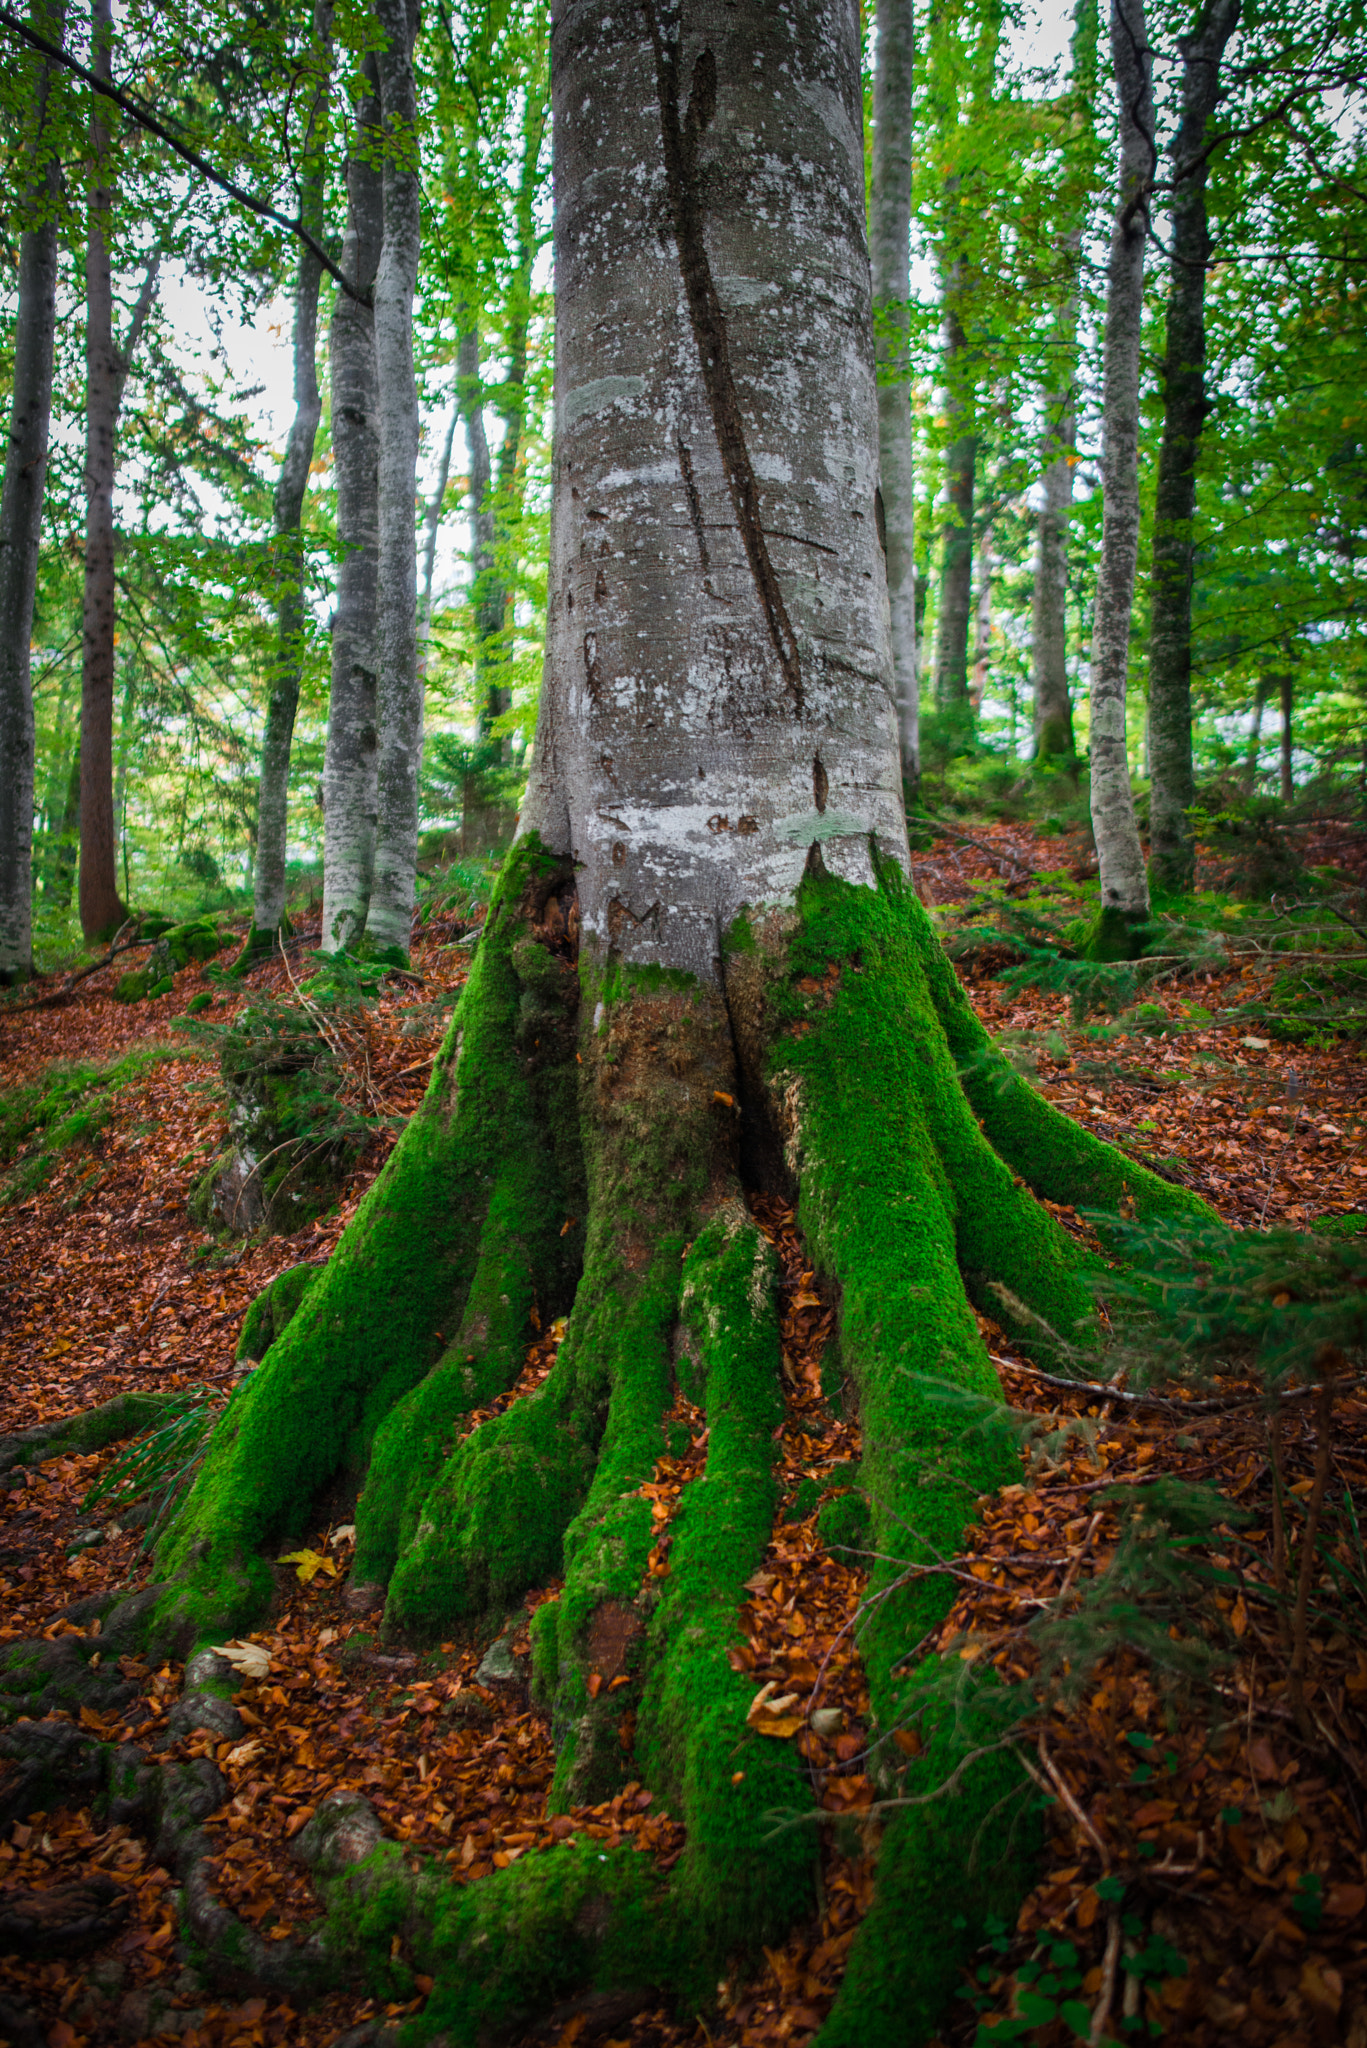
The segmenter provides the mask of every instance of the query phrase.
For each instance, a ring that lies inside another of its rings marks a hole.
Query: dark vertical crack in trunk
[[[700,142],[716,108],[716,59],[705,49],[695,62],[686,114],[680,118],[678,80],[681,41],[666,42],[653,0],[643,2],[653,48],[669,205],[693,331],[722,463],[751,573],[785,682],[800,717],[803,707],[803,682],[799,651],[761,525],[758,485],[749,456],[729,354],[726,324],[710,270],[702,230],[703,214],[697,158]]]

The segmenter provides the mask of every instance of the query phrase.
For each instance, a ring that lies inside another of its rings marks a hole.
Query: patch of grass
[[[133,1048],[113,1063],[57,1062],[32,1081],[0,1094],[0,1207],[25,1198],[46,1184],[63,1155],[74,1148],[87,1147],[110,1120],[116,1096],[163,1060],[184,1056],[184,1047],[153,1043]]]

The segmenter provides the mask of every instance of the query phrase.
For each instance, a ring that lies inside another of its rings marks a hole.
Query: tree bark
[[[1292,769],[1294,676],[1290,672],[1281,674],[1275,678],[1279,690],[1280,712],[1280,744],[1279,748],[1280,794],[1283,801],[1290,802],[1295,794]]]
[[[271,1549],[343,1467],[366,1459],[350,1603],[384,1602],[386,1632],[438,1641],[558,1580],[534,1622],[538,1694],[557,1730],[556,1810],[608,1798],[631,1774],[685,1818],[688,1846],[666,1888],[636,1853],[593,1862],[587,1902],[573,1844],[538,1860],[534,1899],[521,1871],[464,1888],[457,1929],[440,1884],[409,1922],[422,1970],[432,1921],[455,2034],[514,2033],[590,1977],[679,1990],[815,1910],[811,1837],[771,1828],[774,1806],[812,1803],[802,1774],[748,1723],[756,1687],[728,1662],[747,1579],[763,1560],[780,1504],[773,1463],[783,1415],[773,1260],[743,1201],[744,1184],[795,1194],[812,1261],[839,1304],[840,1363],[857,1385],[875,1553],[927,1563],[953,1553],[974,1499],[1020,1469],[1012,1444],[961,1422],[942,1397],[946,1382],[990,1405],[997,1389],[967,1289],[1023,1334],[1043,1324],[1085,1341],[1092,1310],[1077,1247],[1015,1175],[1051,1200],[1210,1220],[1203,1205],[1069,1123],[993,1053],[911,887],[877,519],[879,441],[864,200],[858,12],[843,0],[689,0],[681,14],[634,0],[561,0],[555,18],[556,429],[547,665],[528,799],[429,1091],[331,1260],[234,1402],[157,1557],[156,1640],[188,1646],[250,1625],[272,1598]],[[974,1727],[935,1746],[934,1773],[964,1762],[952,1823],[912,1804],[885,1831],[874,1904],[825,2032],[827,2048],[928,2037],[993,1885],[1022,1885],[971,1853],[1012,1788],[1009,1761],[972,1762]],[[897,1726],[910,1650],[949,1608],[952,1585],[877,1564],[862,1646],[878,1728]],[[662,1580],[646,1486],[666,1448],[676,1387],[705,1409],[706,1471],[684,1491]],[[530,1335],[565,1312],[569,1325],[540,1390],[475,1423],[518,1379]],[[641,1938],[599,1947],[624,1895]]]
[[[1067,670],[1067,572],[1068,532],[1074,493],[1080,272],[1085,200],[1062,236],[1069,281],[1055,330],[1051,388],[1045,393],[1046,425],[1042,449],[1044,498],[1037,521],[1032,621],[1032,677],[1035,760],[1058,762],[1075,780],[1077,768],[1072,706]],[[1097,75],[1098,0],[1076,0],[1070,83],[1075,137],[1084,135],[1094,150],[1094,113]]]
[[[345,273],[356,282],[358,297],[338,293],[330,325],[331,430],[336,481],[339,560],[332,626],[331,685],[324,769],[324,900],[321,947],[329,952],[356,948],[362,938],[369,904],[377,815],[378,529],[378,397],[373,308],[364,299],[373,290],[383,237],[380,94],[375,56],[363,60],[364,88],[356,107],[347,170],[348,213],[342,260]]]
[[[309,245],[300,249],[294,299],[293,340],[293,385],[295,410],[274,501],[273,575],[277,585],[276,646],[260,763],[253,919],[245,950],[248,958],[274,949],[286,924],[286,846],[290,758],[308,628],[308,608],[304,597],[305,556],[300,526],[321,412],[316,353],[321,263]],[[316,242],[324,232],[326,178],[325,125],[332,58],[332,0],[318,0],[312,19],[316,80],[302,147],[300,218]]]
[[[505,632],[509,595],[501,575],[497,551],[500,507],[508,509],[503,489],[493,496],[493,467],[485,428],[478,325],[470,324],[459,338],[458,387],[467,443],[475,674],[476,746],[464,778],[462,798],[462,847],[467,856],[482,856],[510,840],[517,818],[491,797],[487,778],[506,758],[506,742],[494,737],[494,723],[511,705]],[[512,414],[507,430],[515,436],[520,430],[520,413]]]
[[[1250,721],[1244,772],[1244,792],[1246,797],[1251,796],[1257,785],[1263,721],[1270,685],[1269,678],[1260,675],[1256,681],[1254,700]]]
[[[935,695],[938,710],[957,712],[969,720],[968,640],[971,610],[974,539],[974,505],[977,439],[973,432],[955,432],[946,454],[948,505],[944,531],[936,641]],[[965,329],[946,287],[947,307],[944,324],[946,415],[952,421],[961,421],[971,413],[973,404]]]
[[[416,93],[412,61],[417,9],[409,0],[375,0],[375,18],[386,41],[377,55],[385,142],[383,181],[383,239],[375,286],[375,347],[378,395],[378,532],[377,821],[366,938],[376,955],[407,963],[415,895],[419,780],[422,741],[423,683],[417,651],[415,502],[419,423],[412,326],[421,232]]]
[[[13,385],[0,511],[0,985],[25,980],[32,972],[32,828],[34,784],[34,723],[31,670],[31,643],[50,424],[55,336],[56,287],[59,255],[57,212],[61,192],[60,164],[52,145],[49,115],[54,66],[43,59],[34,64],[32,112],[24,134],[32,168],[19,251],[18,302],[14,336]],[[34,0],[33,25],[52,41],[61,41],[65,17],[64,0]]]
[[[113,797],[113,717],[115,626],[115,543],[114,524],[115,438],[124,367],[114,339],[110,242],[114,196],[110,168],[110,140],[101,99],[92,93],[90,119],[92,182],[87,204],[86,283],[87,436],[85,465],[86,529],[84,577],[79,912],[83,935],[90,943],[109,937],[128,916],[117,886]],[[97,79],[111,81],[112,0],[91,0],[91,68]]]
[[[1192,747],[1191,682],[1192,602],[1195,554],[1196,464],[1208,404],[1205,391],[1205,285],[1211,245],[1206,218],[1207,132],[1219,100],[1221,58],[1239,19],[1240,0],[1204,0],[1194,32],[1179,39],[1183,58],[1182,114],[1172,146],[1171,253],[1163,370],[1164,416],[1154,517],[1149,658],[1150,880],[1156,888],[1185,893],[1195,884],[1196,848],[1190,812],[1195,799]]]
[[[1139,386],[1144,260],[1149,200],[1155,163],[1152,66],[1141,0],[1111,0],[1111,44],[1119,107],[1120,151],[1119,200],[1108,259],[1103,381],[1103,529],[1094,617],[1091,661],[1090,808],[1100,870],[1101,915],[1093,946],[1103,956],[1129,956],[1139,942],[1138,930],[1150,914],[1147,880],[1136,819],[1126,751],[1126,693],[1129,639],[1140,526],[1138,474]]]
[[[913,0],[877,0],[870,245],[878,388],[880,487],[893,671],[902,776],[909,797],[915,797],[920,781],[919,690],[916,632],[915,511],[908,347],[910,284],[909,240],[912,167],[912,119],[914,23]]]
[[[461,418],[460,406],[458,400],[452,408],[442,446],[437,478],[425,514],[422,558],[423,562],[420,614],[424,641],[430,634],[436,551],[448,484],[456,430]]]

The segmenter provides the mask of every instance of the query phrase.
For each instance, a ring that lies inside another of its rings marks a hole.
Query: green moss
[[[292,1522],[305,1520],[315,1493],[342,1465],[363,1463],[378,1422],[432,1369],[463,1309],[488,1204],[491,1178],[530,1082],[514,1041],[519,990],[510,952],[525,930],[526,898],[562,870],[530,839],[509,854],[470,979],[437,1061],[428,1093],[323,1272],[260,1368],[238,1389],[225,1412],[195,1486],[158,1553],[161,1572],[178,1580],[157,1612],[157,1631],[178,1641],[249,1620],[269,1596],[270,1575],[256,1553]],[[555,1203],[557,1230],[566,1213],[562,1200]]]
[[[279,1273],[254,1299],[246,1312],[235,1355],[238,1360],[261,1361],[270,1346],[283,1332],[301,1304],[308,1289],[318,1278],[322,1269],[306,1264],[301,1264]]]
[[[557,1600],[546,1600],[536,1609],[529,1627],[532,1662],[531,1695],[534,1704],[543,1712],[549,1712],[553,1702],[559,1676],[558,1625],[559,1608]]]
[[[1132,1215],[1145,1221],[1166,1217],[1215,1222],[1215,1212],[1199,1197],[1162,1179],[1063,1114],[1025,1081],[995,1047],[971,1005],[923,912],[911,916],[911,927],[933,1002],[970,1104],[995,1152],[1041,1197],[1060,1204]]]
[[[756,1691],[753,1681],[732,1671],[725,1653],[744,1640],[738,1617],[746,1582],[766,1554],[778,1496],[772,1470],[774,1425],[782,1420],[779,1339],[773,1301],[774,1255],[737,1201],[706,1226],[690,1249],[684,1266],[683,1317],[705,1376],[708,1453],[704,1476],[686,1487],[672,1521],[669,1566],[649,1628],[647,1679],[639,1717],[636,1758],[647,1780],[687,1822],[687,1844],[675,1878],[678,1906],[702,1952],[717,1958],[775,1938],[812,1906],[817,1837],[805,1826],[775,1833],[776,1818],[811,1809],[811,1784],[793,1745],[757,1735],[745,1722]]]
[[[1112,905],[1100,909],[1086,941],[1085,952],[1087,958],[1102,962],[1132,961],[1141,957],[1153,933],[1148,913],[1127,912]]]
[[[872,1537],[872,1522],[868,1500],[859,1490],[850,1490],[825,1503],[818,1514],[817,1527],[821,1539],[829,1548],[857,1553],[869,1549]]]

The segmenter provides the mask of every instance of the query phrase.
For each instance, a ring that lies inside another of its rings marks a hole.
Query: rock
[[[349,1612],[359,1614],[372,1612],[383,1604],[385,1597],[385,1588],[381,1584],[373,1582],[357,1582],[353,1578],[348,1584],[343,1596],[343,1603]]]
[[[525,1676],[529,1660],[525,1655],[519,1655],[514,1651],[512,1635],[503,1635],[490,1646],[475,1674],[476,1683],[484,1686],[520,1682]]]
[[[229,1660],[216,1654],[211,1647],[198,1652],[186,1665],[184,1676],[186,1693],[203,1691],[223,1683],[235,1691],[245,1682]]]
[[[169,1739],[178,1740],[196,1730],[206,1730],[218,1740],[236,1739],[244,1733],[244,1723],[231,1703],[216,1694],[204,1692],[186,1692],[172,1709],[168,1718],[167,1733]]]
[[[357,1793],[339,1789],[326,1797],[296,1838],[291,1853],[320,1876],[333,1876],[363,1861],[383,1838],[383,1828],[369,1800]]]
[[[0,2038],[8,2042],[8,2048],[47,2048],[47,2032],[40,2025],[30,2006],[14,1992],[0,1993]]]

